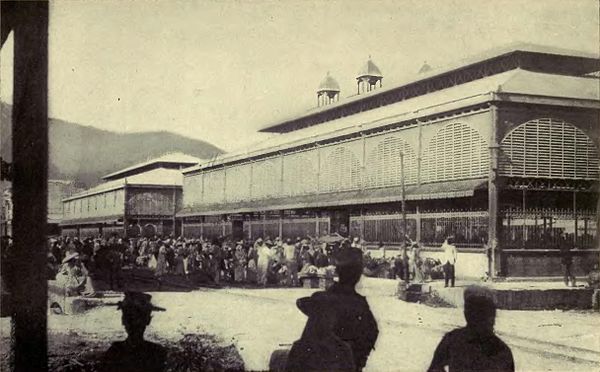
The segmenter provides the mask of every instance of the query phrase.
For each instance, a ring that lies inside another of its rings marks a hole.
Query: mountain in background
[[[181,152],[204,159],[209,159],[215,155],[223,153],[221,149],[205,141],[192,139],[176,134],[164,131],[154,132],[119,133],[68,122],[59,119],[49,118],[49,178],[73,180],[83,183],[87,186],[92,186],[100,182],[102,176],[123,168],[154,158],[169,152]],[[0,136],[1,140],[0,155],[7,161],[12,162],[12,106],[4,103],[0,103]]]

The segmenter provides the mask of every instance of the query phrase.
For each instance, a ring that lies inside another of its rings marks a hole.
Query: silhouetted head
[[[336,305],[329,295],[322,293],[307,297],[299,298],[296,303],[298,308],[306,315],[309,317],[305,328],[305,335],[321,335],[332,331],[335,325],[337,318],[336,310]]]
[[[125,296],[123,300],[117,304],[118,309],[122,310],[122,323],[130,339],[143,339],[143,335],[146,328],[151,323],[151,315],[152,311],[164,311],[166,309],[152,305],[151,300],[152,296],[141,292],[125,292]]]
[[[491,291],[487,288],[476,286],[469,286],[464,292],[464,313],[467,324],[467,327],[471,328],[479,332],[493,332],[496,314],[496,306]]]
[[[362,251],[357,248],[347,248],[339,251],[335,258],[336,271],[337,271],[339,278],[339,284],[348,285],[354,286],[359,281],[363,271],[363,258]]]

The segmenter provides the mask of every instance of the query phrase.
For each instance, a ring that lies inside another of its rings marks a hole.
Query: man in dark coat
[[[515,370],[513,355],[509,347],[499,338],[494,333],[494,327],[496,312],[496,307],[488,289],[480,287],[472,286],[466,289],[464,293],[465,306],[464,313],[467,323],[466,327],[456,329],[447,333],[436,348],[431,364],[428,371],[432,372],[451,371],[504,371],[511,372]]]
[[[574,288],[576,285],[576,279],[572,272],[573,255],[571,251],[571,248],[568,243],[564,242],[560,247],[561,257],[561,262],[564,267],[564,280],[565,286],[569,286],[569,282]]]
[[[297,306],[308,318],[305,328],[300,339],[294,342],[288,356],[285,371],[291,372],[318,371],[346,371],[351,372],[356,370],[354,359],[350,345],[335,334],[333,329],[336,323],[336,305],[329,302],[333,296],[314,296],[297,299]],[[270,365],[271,370],[277,369]]]
[[[373,349],[379,333],[376,321],[365,298],[356,292],[355,287],[360,279],[363,269],[362,253],[360,249],[346,247],[339,251],[335,258],[337,272],[340,280],[325,291],[317,292],[312,295],[313,300],[318,303],[324,302],[333,305],[335,322],[333,329],[334,334],[351,347],[356,370],[361,371],[365,366],[370,353]]]

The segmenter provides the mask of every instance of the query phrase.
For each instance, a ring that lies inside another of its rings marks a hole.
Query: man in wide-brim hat
[[[153,372],[164,371],[167,353],[165,348],[158,344],[144,340],[143,336],[146,328],[150,323],[152,318],[150,314],[154,311],[165,311],[164,308],[153,305],[151,301],[152,296],[148,294],[140,292],[126,292],[123,300],[115,304],[118,309],[122,311],[122,323],[127,333],[128,337],[123,341],[114,342],[106,352],[103,357],[102,370],[107,371],[146,371]]]
[[[336,271],[340,279],[325,291],[314,293],[311,298],[316,298],[324,296],[328,297],[327,303],[334,307],[336,320],[333,330],[336,335],[351,346],[356,370],[362,370],[366,364],[369,355],[375,344],[379,333],[376,321],[365,298],[356,292],[355,287],[362,275],[363,267],[363,255],[360,249],[348,247],[339,251],[335,256]]]

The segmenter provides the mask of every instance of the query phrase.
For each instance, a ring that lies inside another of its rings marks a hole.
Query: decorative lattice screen
[[[284,195],[292,196],[316,192],[318,183],[317,176],[316,151],[312,150],[308,152],[285,155],[284,159],[283,178],[283,189]]]
[[[500,173],[506,176],[575,179],[599,179],[599,156],[597,148],[591,139],[582,131],[576,127],[561,120],[545,118],[525,122],[514,129],[501,141]]]
[[[438,131],[424,151],[422,174],[421,182],[431,182],[475,178],[487,176],[489,164],[489,151],[487,143],[481,136],[478,131],[463,123],[452,123],[446,125]]]
[[[224,174],[223,170],[216,170],[205,173],[204,178],[204,183],[203,202],[206,204],[222,202],[223,198],[224,183],[225,181]]]
[[[379,187],[400,185],[402,180],[401,157],[404,156],[405,184],[416,184],[417,164],[415,152],[411,146],[407,144],[404,140],[396,136],[391,136],[379,141],[375,147],[368,154],[366,163],[367,183],[366,187]]]
[[[361,186],[361,170],[360,162],[355,154],[344,146],[340,145],[329,151],[321,160],[320,185],[320,190],[326,192],[330,192],[357,189]]]
[[[252,198],[258,199],[276,195],[280,189],[280,173],[279,162],[274,159],[270,159],[257,162],[253,164],[252,181]]]
[[[194,174],[196,175],[185,176],[183,182],[184,185],[183,188],[185,190],[183,194],[183,206],[189,207],[195,204],[201,203],[202,199],[202,174]]]
[[[227,201],[240,201],[249,199],[250,190],[250,186],[251,164],[243,164],[227,168],[226,171],[226,189],[225,193]]]

